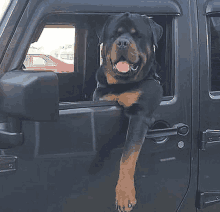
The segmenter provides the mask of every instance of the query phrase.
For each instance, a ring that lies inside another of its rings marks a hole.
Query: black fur
[[[98,70],[96,75],[97,87],[94,93],[94,101],[102,100],[107,94],[118,95],[128,92],[140,92],[141,94],[135,102],[128,106],[122,105],[125,113],[130,118],[123,156],[125,156],[132,147],[134,145],[138,142],[142,144],[145,138],[148,128],[153,122],[153,112],[160,104],[162,97],[162,88],[158,80],[159,78],[156,72],[157,72],[160,67],[156,61],[154,49],[162,35],[163,30],[162,27],[146,16],[142,16],[138,14],[123,13],[125,14],[116,15],[112,16],[108,19],[99,35],[100,41],[103,45],[102,55],[103,63]],[[137,71],[130,71],[126,73],[121,73],[113,68],[114,62],[123,57],[127,61],[137,59],[138,68]],[[96,172],[95,169],[99,170],[102,167],[105,156],[109,156],[108,145],[105,145],[103,148],[99,149],[95,159],[90,168],[90,172]],[[122,49],[118,48],[117,42],[128,42],[129,47]],[[134,52],[130,53],[130,48]]]

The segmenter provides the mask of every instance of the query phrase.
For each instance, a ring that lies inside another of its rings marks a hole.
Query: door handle
[[[179,123],[175,125],[171,128],[158,129],[150,130],[147,132],[146,138],[152,138],[165,137],[169,136],[174,135],[186,136],[188,134],[189,130],[189,129],[188,125],[181,123]]]
[[[199,148],[202,150],[205,150],[207,146],[211,146],[217,144],[215,143],[220,143],[220,130],[213,130],[207,129],[207,130],[202,132],[202,137]]]

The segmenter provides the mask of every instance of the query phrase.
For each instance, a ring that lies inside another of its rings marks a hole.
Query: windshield
[[[10,2],[12,1],[10,0],[0,0],[0,23],[2,19],[4,15],[4,14],[8,7]]]

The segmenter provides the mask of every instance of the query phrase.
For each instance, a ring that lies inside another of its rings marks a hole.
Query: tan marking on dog
[[[151,48],[149,45],[146,45],[146,49],[148,57],[150,57],[151,53],[152,53]]]
[[[125,28],[121,27],[119,29],[118,27],[118,32],[121,33],[122,33],[124,29]]]
[[[126,92],[118,95],[114,94],[108,94],[102,97],[101,100],[114,101],[116,101],[121,105],[125,107],[129,107],[133,104],[136,103],[139,98],[141,94],[141,91],[132,91],[130,92]]]
[[[129,176],[132,180],[133,179],[135,170],[136,163],[139,155],[140,151],[142,145],[138,144],[136,144],[127,152],[128,153],[121,158],[120,166],[120,170],[119,177],[121,180],[128,176],[126,175],[129,174]],[[127,156],[128,154],[128,158]]]
[[[136,33],[136,30],[133,28],[132,27],[130,31],[132,35],[133,34]]]
[[[111,54],[107,53],[107,49],[105,45],[103,45],[103,49],[102,54],[103,52],[103,59],[105,55],[106,56],[106,60],[109,60],[110,59],[110,55]]]
[[[106,73],[106,76],[108,84],[117,84],[118,81],[109,73]]]
[[[117,101],[118,97],[117,95],[113,94],[109,94],[105,95],[101,98],[99,99],[103,100],[112,101]]]
[[[110,55],[111,59],[113,63],[117,60],[117,46],[115,41],[112,46],[112,47]]]
[[[131,43],[129,46],[128,51],[128,57],[129,61],[131,61],[133,63],[137,63],[139,59],[139,52],[135,43]]]
[[[135,103],[136,103],[139,98],[141,94],[141,91],[130,91],[132,92],[127,92],[123,93],[118,96],[118,103],[123,106],[126,107],[128,107]]]
[[[129,156],[124,158],[124,157],[121,158],[120,165],[119,177],[117,183],[116,190],[115,188],[116,194],[116,200],[118,205],[126,207],[126,211],[131,211],[131,208],[128,208],[128,203],[130,203],[134,206],[137,202],[135,197],[136,193],[134,183],[134,176],[136,164],[140,152],[141,146],[136,144],[135,145],[128,153]]]
[[[105,66],[104,64],[105,69],[104,67],[106,77],[108,84],[117,84],[118,82],[114,77],[115,74],[112,72],[113,66],[112,68],[111,59],[111,51],[109,55],[109,53],[107,54],[106,55]],[[106,52],[106,47],[105,50]]]
[[[140,55],[142,59],[142,64],[144,64],[145,65],[147,61],[147,55],[145,53],[141,52]]]

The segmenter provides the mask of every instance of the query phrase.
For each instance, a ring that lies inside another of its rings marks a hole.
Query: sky
[[[38,41],[32,44],[31,46],[38,48],[40,47],[44,47],[44,53],[46,54],[50,54],[50,51],[53,50],[57,49],[61,46],[65,46],[65,44],[74,44],[75,38],[75,29],[73,28],[45,28],[42,33]]]

